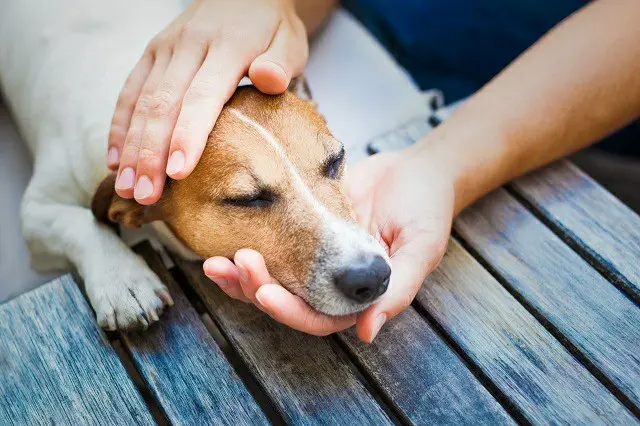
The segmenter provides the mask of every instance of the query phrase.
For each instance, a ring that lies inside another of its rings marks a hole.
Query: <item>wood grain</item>
[[[418,294],[417,301],[443,328],[471,359],[518,408],[524,417],[534,423],[604,424],[635,424],[636,420],[626,408],[602,385],[537,321],[477,262],[464,250],[456,240],[452,239],[443,262],[427,279]]]
[[[512,182],[513,189],[533,206],[559,233],[580,251],[606,276],[631,295],[640,304],[640,225],[640,217],[623,203],[574,165],[566,161],[561,161]]]
[[[507,281],[509,286],[556,328],[592,363],[626,395],[638,407],[640,403],[640,309],[609,282],[504,190],[498,190],[481,200],[461,214],[455,221],[455,228],[473,250],[488,262],[495,271]]]
[[[93,314],[70,275],[66,275],[0,306],[0,425],[41,425],[106,425],[155,424],[142,399],[117,355],[93,320]]]
[[[244,360],[271,399],[275,407],[289,424],[343,424],[347,425],[366,424],[390,424],[391,421],[372,396],[358,379],[328,339],[310,336],[293,330],[274,321],[253,306],[230,299],[202,273],[201,264],[174,259],[207,307],[213,319]]]
[[[143,243],[136,246],[136,251],[142,255],[154,271],[168,287],[175,304],[163,314],[161,320],[142,332],[122,334],[122,339],[144,380],[162,407],[168,420],[174,425],[187,424],[252,425],[269,424],[259,406],[235,372],[187,299],[149,243]]]
[[[359,340],[353,329],[338,334],[338,338],[342,341],[357,360],[357,364],[362,368],[402,416],[406,422],[412,424],[444,424],[467,425],[486,424],[490,425],[515,423],[507,413],[471,373],[464,364],[431,327],[411,306],[385,326],[372,344],[366,344]]]

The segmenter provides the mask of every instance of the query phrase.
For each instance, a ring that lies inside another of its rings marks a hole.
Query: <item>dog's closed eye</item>
[[[325,162],[323,168],[323,175],[331,179],[335,179],[339,177],[342,167],[344,161],[345,153],[344,147],[342,147],[340,151],[336,154],[331,155]]]
[[[264,208],[273,205],[276,200],[276,197],[274,193],[268,190],[261,190],[251,194],[229,197],[223,200],[224,204],[232,206],[241,207]]]

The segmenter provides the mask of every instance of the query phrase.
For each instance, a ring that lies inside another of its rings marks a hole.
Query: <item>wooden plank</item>
[[[599,382],[538,322],[476,261],[464,250],[456,240],[452,238],[443,262],[427,279],[418,294],[417,301],[443,328],[468,356],[521,412],[524,417],[534,423],[615,424],[635,424],[637,419]]]
[[[632,296],[636,302],[640,304],[640,224],[640,217],[628,207],[574,165],[566,161],[561,161],[514,181],[512,185],[513,189],[528,202],[566,239],[581,252],[606,276]]]
[[[472,374],[458,357],[418,313],[410,307],[387,324],[376,338],[372,345],[361,342],[352,328],[337,335],[356,359],[358,364],[403,417],[406,422],[412,424],[453,424],[457,425],[496,424],[515,424],[507,413]]]
[[[463,212],[455,221],[455,228],[473,250],[486,260],[497,273],[507,281],[509,286],[576,347],[580,354],[608,378],[634,404],[636,413],[640,404],[640,309],[611,284],[504,190],[498,190]]]
[[[65,424],[70,425],[86,424],[105,425],[155,424],[142,399],[117,355],[93,320],[93,313],[70,276],[66,275],[0,306],[0,425],[20,424],[37,425]]]
[[[328,339],[310,336],[293,330],[274,321],[253,306],[230,299],[202,273],[201,264],[174,259],[207,307],[213,319],[244,360],[273,402],[275,407],[289,424],[390,424],[391,421],[333,346]]]
[[[266,416],[229,363],[198,315],[149,243],[142,243],[135,247],[169,289],[175,304],[163,314],[161,320],[144,331],[133,333],[122,333],[122,339],[144,380],[162,407],[168,420],[173,424],[213,424],[240,425],[269,424]]]

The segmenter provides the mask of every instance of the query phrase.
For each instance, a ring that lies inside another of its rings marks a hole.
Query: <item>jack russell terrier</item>
[[[104,161],[109,123],[119,88],[147,41],[182,10],[178,1],[134,2],[115,0],[108,2],[15,0],[6,5],[0,23],[0,78],[7,102],[35,158],[34,173],[24,197],[22,207],[23,231],[36,269],[47,270],[75,267],[84,281],[86,293],[101,326],[108,329],[134,329],[156,322],[164,307],[173,303],[163,283],[105,222],[136,228],[150,223],[158,233],[159,240],[174,254],[195,260],[215,256],[232,257],[237,250],[247,247],[262,253],[269,271],[285,288],[307,301],[313,308],[330,315],[345,315],[363,310],[386,291],[390,274],[389,258],[381,245],[355,222],[341,186],[345,173],[344,148],[332,135],[312,104],[291,93],[269,97],[250,87],[239,88],[223,110],[211,134],[199,164],[189,178],[167,182],[160,202],[147,207],[117,196],[114,189],[115,174],[109,174]]]

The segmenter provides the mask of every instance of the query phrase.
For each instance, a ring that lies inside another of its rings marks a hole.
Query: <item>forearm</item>
[[[637,0],[600,0],[584,8],[554,29],[469,100],[451,117],[414,148],[424,157],[438,158],[454,175],[456,195],[456,213],[487,192],[518,176],[593,143],[631,121],[640,114],[640,9]]]
[[[323,24],[329,16],[338,3],[338,0],[296,0],[296,11],[307,29],[308,35],[313,35],[316,31],[320,29]]]

